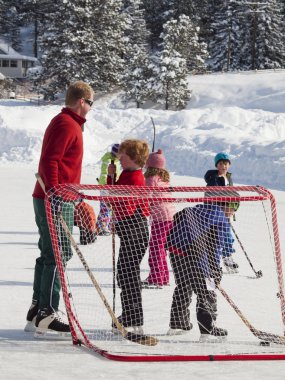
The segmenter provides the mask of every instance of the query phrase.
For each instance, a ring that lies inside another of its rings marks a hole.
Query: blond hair
[[[128,155],[131,159],[133,161],[140,167],[143,168],[147,160],[149,153],[149,149],[148,145],[145,141],[141,140],[130,139],[123,141],[120,145],[119,150],[119,154],[124,153]]]
[[[75,82],[70,84],[66,92],[65,100],[65,104],[68,106],[74,106],[78,99],[90,99],[94,93],[93,89],[90,86],[90,85],[82,81],[77,81]]]
[[[165,169],[158,168],[148,167],[145,173],[144,174],[145,178],[151,177],[157,175],[160,177],[163,182],[169,182],[170,180],[170,176],[169,172]]]

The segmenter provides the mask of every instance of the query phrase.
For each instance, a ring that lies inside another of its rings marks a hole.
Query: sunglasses
[[[85,99],[83,99],[91,108],[94,102],[88,99],[83,98]]]

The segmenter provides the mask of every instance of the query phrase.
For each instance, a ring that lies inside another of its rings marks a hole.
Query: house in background
[[[0,41],[0,71],[5,77],[10,78],[15,78],[19,79],[24,78],[27,76],[28,69],[35,66],[38,62],[36,58],[34,57],[22,55],[14,50],[13,48],[6,43]]]

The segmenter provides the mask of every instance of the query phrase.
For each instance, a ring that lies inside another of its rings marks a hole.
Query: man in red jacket
[[[45,184],[47,191],[57,185],[67,183],[80,184],[83,150],[83,126],[86,121],[85,117],[90,110],[93,103],[94,92],[89,85],[79,80],[71,84],[67,90],[65,101],[66,106],[51,121],[45,132],[39,164],[38,172]],[[58,314],[60,283],[55,261],[46,215],[44,202],[45,194],[37,181],[34,189],[33,198],[35,217],[40,236],[38,244],[40,255],[36,260],[34,276],[32,304],[27,315],[27,324],[24,331],[35,331],[35,337],[42,337],[50,330],[60,333],[70,333],[69,325],[61,320]],[[60,211],[71,231],[74,224],[74,202],[62,202]],[[71,257],[72,253],[70,243],[63,239],[60,247],[66,263]]]

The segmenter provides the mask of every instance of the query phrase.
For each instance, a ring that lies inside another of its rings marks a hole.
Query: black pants
[[[118,285],[121,289],[121,303],[122,307],[121,322],[125,327],[132,326],[143,326],[143,315],[141,290],[140,267],[141,262],[146,252],[148,246],[149,234],[147,219],[137,211],[133,216],[117,222],[115,226],[116,232],[120,239],[120,245],[117,266],[117,279]]]
[[[170,318],[170,328],[186,328],[190,326],[190,312],[189,308],[191,301],[193,292],[197,295],[196,314],[199,327],[201,333],[206,333],[211,331],[217,316],[217,297],[215,291],[207,290],[205,279],[205,277],[193,259],[190,254],[186,256],[180,256],[170,253],[170,259],[175,279],[176,286],[173,295]]]

